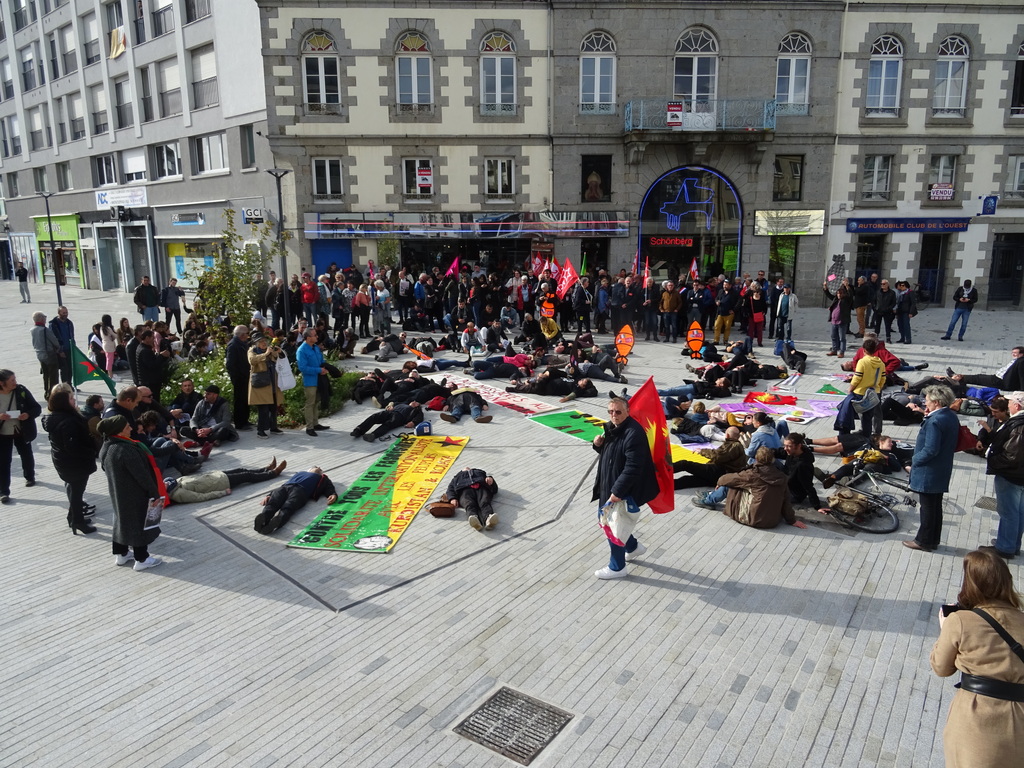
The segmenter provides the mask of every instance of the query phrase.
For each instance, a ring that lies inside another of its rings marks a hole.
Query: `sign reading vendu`
[[[898,232],[941,233],[967,231],[970,221],[970,217],[960,218],[853,218],[846,220],[846,231],[853,233],[877,234]]]

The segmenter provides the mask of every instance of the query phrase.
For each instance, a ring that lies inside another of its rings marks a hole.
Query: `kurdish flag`
[[[663,405],[657,393],[653,378],[649,378],[629,400],[629,415],[643,427],[646,433],[660,491],[657,497],[648,503],[653,513],[665,513],[674,509],[675,488],[668,429]]]
[[[81,384],[88,381],[99,380],[106,384],[112,396],[116,395],[115,384],[104,371],[100,370],[77,346],[71,345],[72,361],[73,384],[76,388]]]

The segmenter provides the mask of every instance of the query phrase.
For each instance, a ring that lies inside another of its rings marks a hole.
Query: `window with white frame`
[[[1011,116],[1024,118],[1024,43],[1022,43],[1018,49],[1014,70],[1014,76],[1011,93],[1010,110]]]
[[[301,59],[302,63],[305,105],[307,113],[319,113],[338,114],[340,107],[340,69],[336,46],[332,37],[321,31],[308,35],[303,42]]]
[[[489,159],[485,160],[486,194],[492,197],[508,197],[514,195],[514,160],[501,158],[499,159]]]
[[[903,57],[903,46],[900,40],[891,35],[883,35],[876,40],[872,46],[868,72],[868,89],[866,105],[866,114],[870,116],[900,116],[900,97]]]
[[[132,183],[147,181],[146,161],[146,151],[144,147],[138,147],[122,151],[121,158],[122,170],[125,184]]]
[[[615,112],[616,45],[614,39],[604,31],[595,31],[587,35],[581,43],[580,68],[580,112],[585,114],[590,113],[599,113],[610,114]]]
[[[965,106],[969,53],[969,46],[963,38],[951,35],[941,42],[939,50],[939,56],[935,65],[932,112],[934,116],[947,117],[961,117],[965,115]]]
[[[1004,190],[1005,197],[1013,199],[1024,199],[1024,155],[1018,155],[1009,157],[1009,172],[1006,186]]]
[[[114,154],[109,154],[99,155],[93,158],[95,186],[116,185],[118,181],[116,170],[116,163]]]
[[[225,137],[222,132],[191,138],[193,174],[201,174],[227,170],[228,166]]]
[[[313,158],[313,195],[314,201],[324,201],[337,200],[343,198],[342,177],[342,166],[340,158]]]
[[[492,115],[508,115],[515,114],[517,110],[516,91],[516,47],[511,37],[502,32],[495,31],[486,35],[481,44],[480,75],[481,85],[481,114]]]
[[[73,181],[69,162],[60,162],[55,165],[58,191],[67,191],[73,189]]]
[[[955,191],[957,155],[939,154],[931,157],[929,173],[929,194],[928,199],[932,201],[950,201],[955,199]]]
[[[790,33],[784,37],[779,46],[777,63],[776,92],[777,114],[786,115],[806,115],[809,111],[809,77],[812,49],[810,40],[804,35],[799,33]]]
[[[719,48],[716,38],[707,30],[695,27],[684,32],[677,41],[675,52],[674,73],[674,97],[683,101],[683,110],[687,112],[715,112],[717,96],[717,68]]]
[[[412,111],[429,110],[432,105],[432,63],[428,39],[419,32],[407,32],[399,38],[396,48],[397,103],[402,111]]]
[[[861,188],[861,199],[867,201],[886,201],[890,199],[891,189],[890,185],[892,161],[892,155],[869,155],[865,157]]]
[[[432,163],[431,159],[417,158],[403,159],[403,170],[404,194],[408,196],[429,196],[433,194],[434,184]]]
[[[181,177],[182,173],[179,141],[175,141],[151,146],[154,179],[163,179],[177,177]]]

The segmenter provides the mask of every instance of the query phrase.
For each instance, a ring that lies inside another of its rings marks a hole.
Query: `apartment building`
[[[249,0],[5,0],[0,5],[0,188],[3,194],[8,262],[24,261],[36,279],[52,280],[55,266],[68,282],[90,288],[133,290],[145,273],[162,282],[173,275],[187,283],[195,268],[219,257],[225,207],[255,219],[277,212],[274,179],[262,172],[274,165],[267,141],[258,8]]]

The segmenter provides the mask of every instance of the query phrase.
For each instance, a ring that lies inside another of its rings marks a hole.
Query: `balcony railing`
[[[86,137],[86,132],[85,119],[81,117],[76,118],[72,118],[70,122],[71,128],[71,140],[79,140]]]
[[[341,104],[337,103],[307,103],[304,105],[305,115],[341,115]]]
[[[30,66],[22,71],[23,91],[28,91],[36,88],[38,84],[36,77],[35,69],[30,63]]]
[[[86,66],[99,62],[102,56],[100,46],[99,40],[87,41],[84,45],[85,55],[85,62]]]
[[[152,13],[152,30],[154,38],[170,33],[175,29],[174,25],[173,6],[169,5]]]
[[[34,20],[30,18],[29,11],[27,7],[15,10],[13,15],[14,17],[15,32],[20,31],[29,25]]]
[[[579,105],[579,113],[584,115],[597,114],[615,114],[617,110],[617,104],[613,102],[599,103],[601,102],[581,102]]]
[[[624,113],[625,132],[641,130],[666,131],[685,131],[774,130],[776,126],[776,100],[739,99],[686,102],[682,99],[672,102],[667,99],[639,99],[626,103]],[[683,103],[683,110],[679,126],[669,126],[667,119],[668,103]]]
[[[99,134],[106,133],[109,128],[108,119],[106,110],[101,110],[92,113],[93,125],[93,134]]]
[[[74,49],[70,51],[66,52],[62,55],[64,71],[64,74],[67,75],[77,71],[78,67],[77,58],[77,53]]]
[[[135,44],[138,45],[146,42],[146,35],[144,18],[141,17],[133,20],[132,25],[134,29]]]
[[[192,83],[192,90],[194,109],[200,109],[214,106],[219,103],[219,93],[218,89],[217,78],[213,77],[198,81]]]
[[[939,118],[962,118],[966,116],[966,108],[936,107],[932,107],[932,117]]]
[[[508,116],[512,116],[517,114],[517,104],[513,103],[481,103],[479,106],[481,115]]]
[[[809,104],[805,103],[776,102],[776,116],[805,116],[809,114]]]
[[[901,107],[895,106],[890,107],[882,106],[866,106],[865,113],[867,117],[876,118],[899,118],[901,114]]]
[[[182,102],[180,89],[173,89],[159,94],[160,108],[160,117],[164,118],[182,113]]]
[[[191,23],[207,16],[211,15],[211,9],[210,0],[186,0],[186,23]]]
[[[397,103],[397,110],[402,113],[432,113],[434,110],[434,105],[431,103]]]
[[[133,124],[133,112],[131,104],[120,104],[115,106],[115,116],[117,129],[121,129],[129,127]]]

